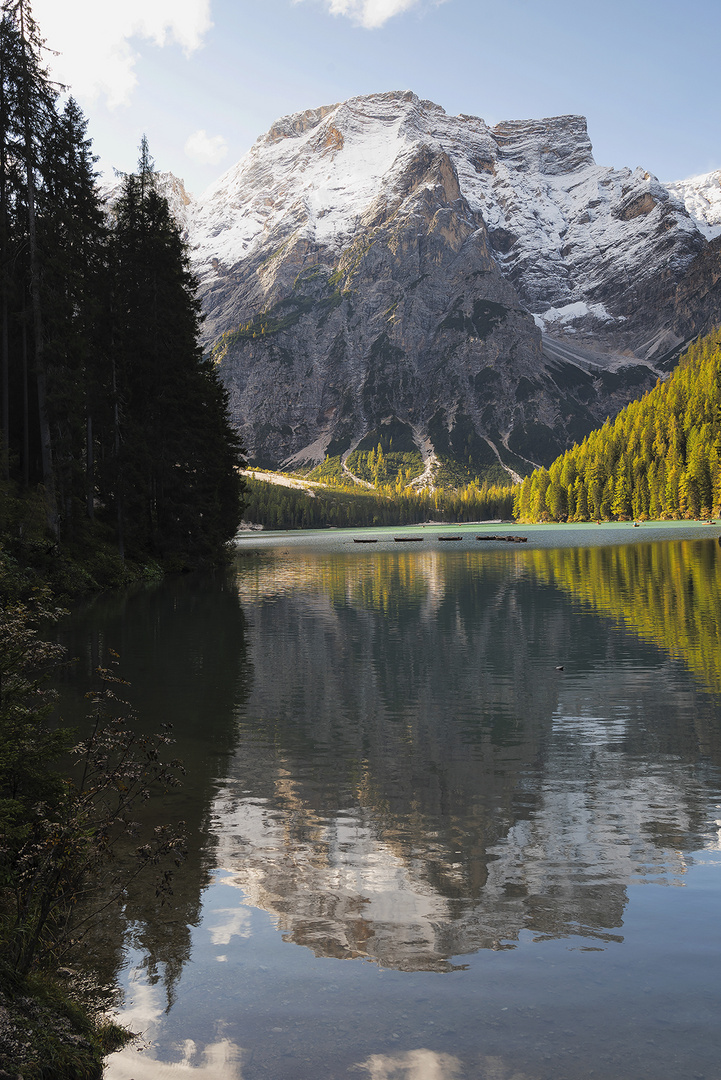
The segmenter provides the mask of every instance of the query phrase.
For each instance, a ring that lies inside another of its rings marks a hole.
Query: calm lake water
[[[127,595],[100,598],[67,621],[63,637],[77,663],[64,691],[66,716],[75,717],[95,666],[116,650],[143,727],[171,720],[188,773],[184,786],[156,808],[159,820],[186,819],[192,844],[169,907],[158,908],[152,891],[131,895],[94,941],[92,961],[124,988],[123,1019],[146,1040],[108,1059],[106,1080],[477,1080],[717,1080],[721,1075],[721,553],[717,528],[543,528],[439,527],[375,532],[377,545],[355,545],[348,533],[245,537],[228,571],[177,579]],[[475,540],[488,533],[529,536],[528,544]],[[399,535],[424,536],[423,543],[394,543]]]

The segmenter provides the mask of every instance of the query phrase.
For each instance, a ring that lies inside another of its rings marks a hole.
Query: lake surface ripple
[[[714,537],[588,547],[434,545],[353,547],[345,536],[326,544],[245,541],[231,569],[96,601],[69,619],[63,637],[77,663],[64,690],[66,715],[73,718],[94,669],[115,649],[143,726],[171,720],[188,775],[183,788],[153,808],[159,820],[186,819],[192,843],[170,904],[159,909],[152,891],[127,897],[89,946],[88,962],[124,988],[123,1019],[147,1041],[108,1059],[106,1080],[331,1080],[357,1077],[372,1080],[719,1080],[721,967],[721,548]]]

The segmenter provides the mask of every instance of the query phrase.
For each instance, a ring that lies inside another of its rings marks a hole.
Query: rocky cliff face
[[[429,457],[447,455],[467,462],[479,473],[499,462],[512,474],[549,459],[655,382],[664,359],[708,323],[715,306],[718,253],[708,239],[714,208],[702,219],[692,216],[702,186],[663,185],[647,172],[596,166],[583,117],[502,123],[492,129],[476,116],[448,117],[440,107],[408,92],[373,95],[283,118],[188,211],[185,220],[206,315],[205,333],[230,392],[233,415],[253,459],[266,464],[313,462],[349,451],[390,422]]]
[[[708,241],[721,236],[721,169],[712,172],[665,185],[670,194],[682,203]]]

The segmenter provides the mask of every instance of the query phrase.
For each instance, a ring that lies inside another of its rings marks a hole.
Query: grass
[[[47,974],[35,974],[20,983],[5,974],[0,974],[0,1069],[8,1076],[25,1080],[98,1080],[102,1077],[104,1057],[131,1041],[133,1034],[105,1017],[93,1015],[72,993],[67,985]]]

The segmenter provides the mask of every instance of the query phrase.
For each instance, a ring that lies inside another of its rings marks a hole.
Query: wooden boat
[[[503,536],[495,536],[497,535],[487,536],[477,536],[475,539],[479,541],[488,540],[503,542],[507,542],[524,543],[528,541],[528,537],[519,537],[511,535]]]
[[[439,536],[438,539],[440,541],[459,541],[463,538],[459,535],[457,536]]]
[[[377,538],[354,538],[353,542],[357,544],[362,544],[377,543]]]
[[[425,539],[423,537],[410,536],[406,537],[394,537],[394,541],[403,543],[408,542],[421,542]]]

